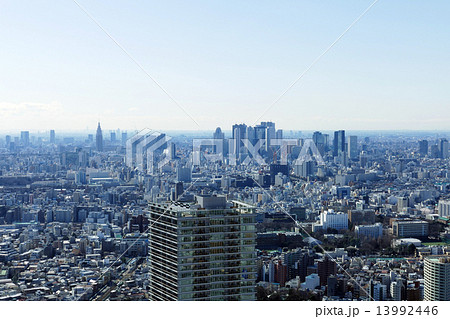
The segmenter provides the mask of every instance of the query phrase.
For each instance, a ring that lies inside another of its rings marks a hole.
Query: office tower
[[[432,158],[439,158],[440,156],[440,150],[438,145],[434,144],[432,144],[430,150],[430,154]]]
[[[357,137],[358,136],[349,136],[348,139],[348,151],[347,151],[349,159],[357,159],[358,157]]]
[[[241,153],[241,151],[244,147],[244,145],[242,139],[245,139],[246,137],[247,126],[244,124],[236,124],[232,126],[232,137],[233,143],[231,151],[232,154],[236,154],[237,155]]]
[[[238,128],[233,128],[232,135],[233,138],[232,139],[233,143],[231,149],[231,153],[237,155],[240,153],[241,136],[240,131]]]
[[[272,139],[281,138],[282,138],[282,130],[280,130],[276,131],[275,127],[275,123],[271,122],[261,122],[261,123],[250,130],[248,131],[250,131],[252,135],[248,137],[252,142],[252,144],[253,144],[259,140],[264,140],[265,150],[268,151]],[[254,141],[251,140],[254,139]]]
[[[325,137],[321,132],[317,131],[313,133],[313,137],[312,138],[314,143],[322,156],[324,155],[325,149]]]
[[[122,146],[123,145],[125,145],[128,137],[127,134],[127,132],[122,132],[121,137]]]
[[[55,134],[55,130],[50,130],[50,143],[55,144],[56,140]]]
[[[89,166],[89,156],[88,152],[81,150],[78,153],[78,166],[82,167],[86,167]]]
[[[325,152],[327,152],[329,150],[330,138],[329,134],[323,134],[325,147]]]
[[[280,129],[276,131],[276,139],[282,139],[283,137],[283,131],[284,130]]]
[[[220,127],[217,127],[214,133],[213,134],[213,139],[224,139],[224,133],[222,132]]]
[[[448,158],[448,154],[449,144],[447,139],[443,138],[442,137],[439,141],[438,147],[439,149],[439,157],[443,159],[444,159]]]
[[[116,132],[112,131],[111,133],[110,131],[110,140],[112,144],[113,142],[113,145],[116,141]]]
[[[10,135],[6,135],[5,138],[5,144],[6,148],[9,148],[10,146],[11,141],[11,137]]]
[[[103,151],[103,140],[102,131],[100,126],[100,122],[98,122],[98,125],[96,133],[96,150],[100,152]]]
[[[336,157],[341,153],[344,153],[345,151],[345,132],[344,130],[334,131],[333,150],[333,156]]]
[[[266,127],[262,125],[256,125],[254,128],[254,135],[256,140],[258,140],[265,139],[266,135]]]
[[[28,146],[30,141],[29,138],[29,131],[21,131],[21,134],[20,141],[23,146]]]
[[[425,286],[424,293],[424,300],[431,301],[450,301],[450,258],[447,256],[434,256],[425,258],[424,263],[424,282]]]
[[[169,158],[171,159],[175,159],[177,157],[176,154],[176,147],[175,143],[171,142],[169,143],[168,144],[168,149],[167,147],[169,154]]]
[[[266,127],[265,139],[266,137],[265,147],[266,145],[266,151],[268,151],[271,145],[271,140],[276,138],[276,136],[275,123],[271,122],[261,122],[261,126],[262,125]]]
[[[152,227],[149,233],[149,290],[150,300],[255,300],[255,282],[257,274],[255,248],[255,217],[254,208],[243,203],[235,201],[229,202],[223,196],[197,196],[197,203],[149,204],[150,223]]]
[[[248,125],[246,132],[246,137],[250,142],[253,146],[257,141],[256,138],[255,129],[253,127],[249,126]]]
[[[419,141],[419,152],[422,156],[426,156],[428,153],[428,141],[426,140],[423,140]]]
[[[327,280],[329,276],[334,275],[337,273],[337,266],[336,262],[330,259],[326,256],[325,258],[318,261],[317,265],[318,273],[320,280],[320,284],[321,286],[325,286],[327,284]]]

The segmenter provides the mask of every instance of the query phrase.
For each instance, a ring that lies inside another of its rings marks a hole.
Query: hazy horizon
[[[388,130],[348,130],[344,129],[347,135],[369,135],[390,134],[403,134],[416,136],[420,136],[434,134],[446,136],[450,136],[450,130]],[[180,136],[183,135],[212,135],[215,130],[163,130],[153,129],[147,128],[152,131],[156,131],[170,135]],[[30,130],[24,129],[6,130],[0,130],[0,136],[4,137],[6,135],[15,135],[20,136],[20,131],[29,131],[30,135],[45,136],[49,135],[51,129]],[[86,136],[89,134],[95,135],[96,131],[96,127],[95,129],[65,130],[55,130],[56,136],[69,136],[73,135],[78,136]],[[315,131],[319,131],[323,133],[332,135],[335,130],[310,130],[288,129],[277,127],[277,129],[281,129],[284,135],[288,136],[292,134],[297,135],[312,135]],[[139,132],[139,130],[118,128],[112,129],[102,127],[103,135],[105,139],[109,139],[109,132],[118,132],[116,131],[131,133]],[[227,129],[221,128],[226,138],[230,137],[232,133],[231,129]],[[120,136],[116,136],[117,140],[121,138]]]

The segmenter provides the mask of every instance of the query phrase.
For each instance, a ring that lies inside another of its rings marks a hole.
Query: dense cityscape
[[[448,225],[450,216],[450,183],[448,139],[445,133],[407,132],[305,132],[277,129],[274,122],[262,122],[256,125],[236,124],[226,131],[219,128],[207,135],[179,133],[171,135],[146,129],[141,131],[102,130],[100,122],[96,132],[73,134],[51,131],[34,133],[23,131],[0,136],[0,300],[368,300],[389,301],[450,300],[450,234]]]

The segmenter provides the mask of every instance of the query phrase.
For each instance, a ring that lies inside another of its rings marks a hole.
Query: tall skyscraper
[[[318,149],[321,155],[323,156],[325,151],[325,137],[321,132],[317,131],[315,132],[314,132],[312,137],[313,141]]]
[[[100,122],[98,122],[98,125],[96,133],[96,150],[100,152],[103,151],[103,141],[102,130],[100,124]]]
[[[271,140],[276,138],[276,136],[275,123],[271,122],[261,122],[261,126],[262,125],[266,127],[265,139],[266,137],[265,147],[266,145],[266,151],[268,151],[271,145]]]
[[[283,131],[282,129],[278,129],[276,132],[276,139],[282,139],[283,137]]]
[[[55,130],[50,130],[50,143],[55,144],[56,141]]]
[[[429,149],[428,145],[428,141],[426,140],[422,140],[420,141],[419,142],[419,152],[422,156],[426,156],[428,153],[428,149]]]
[[[358,153],[357,140],[357,136],[349,136],[348,139],[348,157],[351,159],[357,159],[359,154]]]
[[[425,286],[424,293],[424,299],[428,301],[450,301],[450,258],[447,256],[434,256],[432,257],[425,258],[424,267],[424,282]]]
[[[121,139],[122,145],[126,145],[127,137],[128,139],[127,132],[122,132],[121,137]]]
[[[440,152],[439,145],[433,144],[432,146],[431,144],[430,150],[430,154],[432,158],[439,158],[440,156]]]
[[[113,142],[113,145],[116,141],[116,132],[112,131],[110,133],[110,140],[112,144]]]
[[[25,146],[28,146],[30,141],[29,136],[29,131],[21,131],[21,135],[20,140],[21,144]]]
[[[169,158],[172,160],[176,158],[177,157],[176,152],[176,144],[172,142],[168,143],[168,148],[167,146]]]
[[[10,146],[11,141],[11,137],[10,135],[6,135],[5,138],[5,144],[8,149]]]
[[[229,203],[223,196],[197,196],[197,203],[150,204],[150,224],[153,225],[149,233],[149,248],[150,300],[254,300],[255,296],[256,267],[255,242],[255,219],[254,208],[243,203],[235,201]]]
[[[214,133],[213,134],[213,139],[224,139],[224,134],[221,129],[220,127],[217,127]]]
[[[443,159],[448,158],[449,152],[449,143],[447,139],[443,138],[442,137],[439,141],[438,147],[439,149],[439,157]]]
[[[249,126],[247,128],[246,134],[246,138],[249,139],[249,140],[252,145],[255,144],[256,140],[255,129],[253,127]]]
[[[265,139],[266,135],[266,127],[262,125],[256,125],[254,128],[254,135],[256,140]]]
[[[341,153],[345,152],[345,132],[344,130],[334,131],[333,150],[333,156],[336,157]]]
[[[243,150],[244,146],[242,139],[245,139],[246,137],[247,126],[244,124],[236,124],[232,126],[232,135],[233,143],[231,151],[232,154],[240,154],[241,150],[242,148]]]

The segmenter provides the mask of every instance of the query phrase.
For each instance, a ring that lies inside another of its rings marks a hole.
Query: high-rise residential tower
[[[255,300],[255,282],[257,274],[255,256],[255,219],[254,208],[243,203],[235,201],[229,202],[223,196],[197,196],[197,203],[150,204],[149,220],[152,227],[149,232],[150,286],[150,300]]]
[[[431,257],[425,258],[424,265],[424,282],[425,286],[424,293],[424,299],[428,301],[450,301],[450,257],[446,256],[433,256]]]

